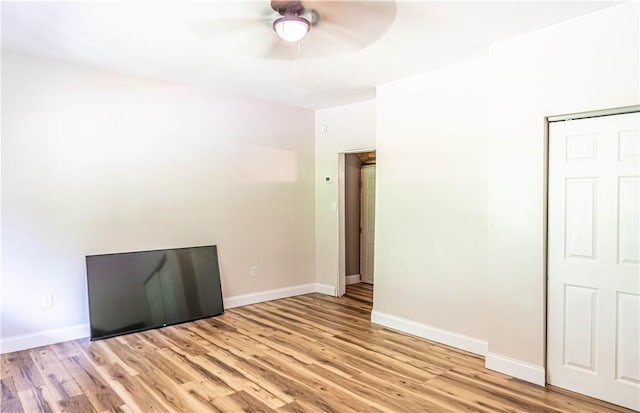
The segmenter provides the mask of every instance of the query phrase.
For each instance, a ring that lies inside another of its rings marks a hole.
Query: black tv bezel
[[[85,268],[87,284],[87,295],[89,318],[90,341],[94,341],[140,332],[167,327],[217,316],[223,315],[225,311],[222,290],[222,277],[220,271],[219,258],[217,245],[203,245],[187,247],[165,248],[143,250],[97,254],[85,255]],[[93,332],[91,318],[91,295],[89,294],[90,286],[90,282],[88,264],[89,257],[97,257],[114,256],[141,253],[150,252],[165,252],[169,251],[197,249],[198,248],[214,248],[218,265],[220,300],[222,307],[222,311],[218,314],[208,314],[175,322],[167,323],[160,325],[128,330],[96,337],[93,336]]]

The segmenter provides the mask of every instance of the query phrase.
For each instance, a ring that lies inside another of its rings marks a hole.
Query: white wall
[[[375,294],[373,321],[486,355],[486,366],[541,385],[545,380],[545,246],[546,164],[545,116],[638,104],[640,100],[638,2],[629,2],[492,45],[487,59],[465,62],[377,88],[377,128],[378,172]]]
[[[376,132],[375,110],[376,106],[374,99],[363,102],[316,111],[316,241],[316,269],[317,283],[336,286],[338,274],[338,212],[332,210],[332,203],[338,204],[338,153],[352,151],[360,149],[371,149],[375,148]],[[324,176],[330,176],[334,179],[332,183],[324,183]],[[321,129],[323,125],[328,126],[325,134]]]
[[[481,353],[486,351],[487,327],[487,262],[486,258],[487,226],[486,92],[487,66],[486,59],[477,59],[379,87],[377,91],[377,177],[374,321]]]
[[[218,244],[224,297],[315,283],[314,176],[314,115],[311,111],[226,97],[158,81],[120,76],[86,68],[2,51],[2,339],[51,331],[51,341],[58,330],[88,323],[84,257],[88,254],[210,244]],[[54,309],[40,309],[40,295],[53,293]],[[257,278],[250,277],[250,266],[258,265]]]
[[[638,104],[640,100],[639,77],[639,9],[636,1],[609,8],[548,28],[495,44],[490,48],[490,65],[488,202],[489,216],[488,257],[490,278],[489,353],[486,365],[537,382],[544,382],[545,344],[545,295],[546,243],[545,214],[546,194],[545,175],[546,142],[543,117],[555,115]]]

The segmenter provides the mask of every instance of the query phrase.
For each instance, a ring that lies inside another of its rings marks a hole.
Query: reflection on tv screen
[[[91,334],[92,340],[218,315],[224,313],[217,250],[216,246],[196,247],[86,256]]]

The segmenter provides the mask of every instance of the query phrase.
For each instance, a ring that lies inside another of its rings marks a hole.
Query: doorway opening
[[[374,280],[375,222],[375,191],[376,153],[373,149],[339,154],[339,220],[340,232],[339,253],[340,257],[339,264],[338,296],[346,295],[361,296],[363,291],[372,296]],[[360,284],[364,284],[363,288],[354,288]]]

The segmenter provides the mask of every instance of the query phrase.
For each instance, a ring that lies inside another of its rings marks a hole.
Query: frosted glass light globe
[[[298,42],[307,34],[310,29],[310,22],[304,18],[297,16],[282,16],[274,21],[273,26],[274,30],[280,38],[288,42]]]

